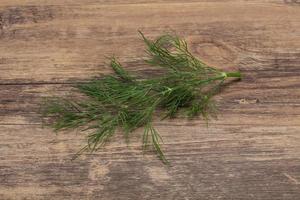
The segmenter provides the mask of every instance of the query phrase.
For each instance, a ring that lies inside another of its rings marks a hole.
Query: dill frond
[[[153,118],[155,114],[159,114],[164,118],[172,118],[179,114],[183,114],[189,117],[201,116],[207,121],[215,112],[215,105],[212,98],[219,90],[222,84],[229,77],[240,78],[241,76],[240,72],[227,72],[208,66],[189,52],[187,44],[184,40],[176,36],[170,35],[164,35],[154,40],[148,40],[141,31],[140,33],[146,45],[149,58],[146,63],[164,69],[164,74],[158,77],[145,79],[138,78],[127,71],[123,67],[115,58],[111,59],[110,65],[114,71],[114,75],[105,76],[100,79],[93,79],[86,83],[79,84],[75,86],[81,93],[85,94],[89,98],[79,101],[54,98],[44,105],[44,116],[54,119],[50,124],[56,131],[64,129],[83,127],[83,131],[92,130],[87,137],[87,145],[79,152],[86,151],[95,151],[104,145],[115,134],[117,129],[123,130],[127,142],[131,132],[140,127],[144,127],[143,141],[143,149],[146,150],[150,145],[156,151],[158,156],[164,163],[168,162],[161,148],[162,139],[158,132],[153,126]]]

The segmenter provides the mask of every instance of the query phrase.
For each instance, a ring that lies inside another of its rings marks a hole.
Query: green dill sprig
[[[226,72],[209,66],[198,59],[189,52],[187,44],[184,40],[172,35],[164,35],[154,40],[149,40],[140,32],[141,35],[146,45],[149,58],[146,63],[161,68],[164,73],[159,77],[143,79],[131,74],[123,68],[121,64],[114,58],[111,59],[110,65],[116,74],[108,75],[98,79],[93,79],[86,83],[78,84],[75,87],[88,98],[78,101],[68,99],[55,98],[48,101],[44,107],[43,112],[45,116],[54,119],[50,124],[56,131],[71,128],[83,127],[83,131],[90,130],[87,139],[87,145],[79,152],[88,151],[93,152],[103,146],[116,132],[119,128],[123,130],[127,142],[131,132],[140,127],[144,127],[144,133],[142,138],[143,146],[143,150],[148,149],[150,145],[156,151],[158,156],[164,163],[168,163],[161,148],[162,139],[158,132],[153,125],[153,117],[159,115],[163,118],[172,118],[181,113],[191,118],[200,115],[207,121],[210,115],[214,113],[215,107],[212,97],[218,92],[221,85],[229,77],[240,78],[241,76],[240,72]]]

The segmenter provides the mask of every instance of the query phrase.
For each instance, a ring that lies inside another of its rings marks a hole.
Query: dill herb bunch
[[[110,65],[114,71],[114,75],[108,75],[101,78],[96,78],[84,83],[78,84],[74,87],[81,93],[88,97],[83,100],[77,100],[58,98],[50,98],[43,107],[43,113],[45,117],[49,117],[53,119],[50,124],[56,131],[66,129],[82,127],[82,131],[90,130],[87,139],[87,144],[80,152],[87,151],[91,152],[95,151],[104,145],[119,129],[123,130],[124,136],[128,142],[130,133],[139,127],[144,127],[144,131],[142,141],[144,150],[148,149],[150,145],[156,152],[158,156],[164,163],[168,163],[161,148],[162,139],[158,132],[153,125],[154,116],[160,115],[163,118],[172,118],[179,114],[183,114],[190,118],[201,115],[207,121],[210,115],[214,113],[215,109],[215,105],[212,98],[218,91],[223,82],[229,78],[241,78],[240,71],[230,72],[225,72],[207,65],[191,54],[185,41],[177,36],[169,35],[163,35],[154,40],[147,39],[141,31],[140,33],[146,45],[149,58],[145,62],[151,65],[161,68],[164,73],[160,76],[152,78],[141,78],[128,72],[122,66],[115,58],[111,58]]]

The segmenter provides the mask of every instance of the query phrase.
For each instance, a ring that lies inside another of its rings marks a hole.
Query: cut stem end
[[[241,73],[238,71],[234,71],[236,72],[229,72],[225,73],[226,75],[226,77],[239,78],[241,78]]]

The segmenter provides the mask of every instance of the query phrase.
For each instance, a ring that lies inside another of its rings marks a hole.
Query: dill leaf
[[[76,100],[60,98],[49,98],[43,106],[43,116],[53,119],[49,124],[57,131],[67,129],[82,127],[82,131],[90,131],[87,137],[87,145],[80,150],[79,154],[85,151],[93,152],[102,147],[119,129],[123,130],[127,142],[129,138],[131,132],[140,127],[144,127],[144,132],[142,140],[143,144],[143,150],[147,150],[151,145],[159,157],[165,164],[169,164],[162,150],[161,145],[163,141],[159,133],[153,126],[153,117],[159,115],[163,118],[171,118],[175,117],[179,114],[183,114],[190,118],[195,117],[200,115],[206,122],[215,112],[216,108],[212,98],[218,91],[224,81],[228,78],[241,78],[240,72],[226,72],[207,65],[190,53],[186,41],[174,35],[163,35],[154,40],[147,39],[141,31],[140,33],[146,45],[149,58],[146,63],[158,67],[164,70],[164,74],[158,77],[150,78],[138,78],[130,73],[113,57],[111,58],[110,65],[114,71],[114,75],[108,75],[98,79],[93,79],[85,83],[81,83],[74,86],[79,92],[84,94],[87,98],[80,100]]]

